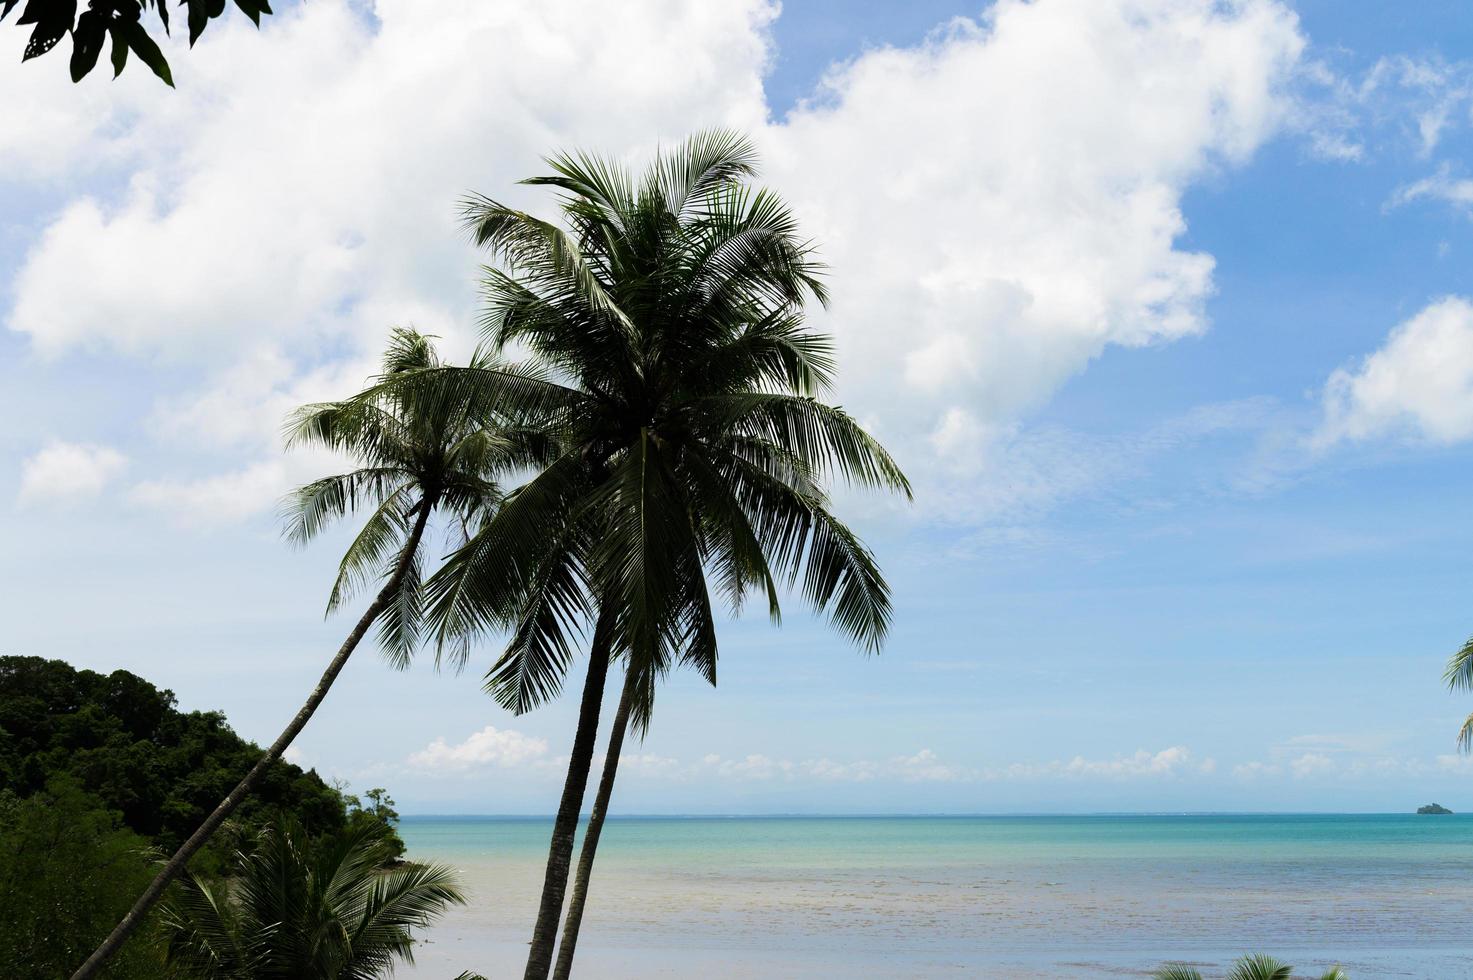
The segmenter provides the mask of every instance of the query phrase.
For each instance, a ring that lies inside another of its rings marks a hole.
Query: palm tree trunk
[[[609,660],[611,624],[601,612],[591,647],[589,665],[581,700],[580,713],[563,793],[554,826],[539,909],[523,980],[547,980],[552,964],[552,958],[566,888],[577,825],[591,765]]]
[[[204,845],[227,817],[237,808],[263,776],[268,766],[281,757],[315,712],[358,644],[374,621],[387,606],[402,583],[423,535],[434,501],[427,498],[421,500],[417,519],[391,576],[350,632],[307,700],[282,733],[245,776],[167,862],[112,932],[72,976],[71,980],[86,980],[96,975],[108,958],[116,952],[136,929],[167,887],[182,873],[191,857]]]
[[[626,669],[625,682],[610,734],[601,779],[581,849],[573,890],[566,915],[553,980],[569,980],[596,851],[612,793],[635,689],[635,672]]]

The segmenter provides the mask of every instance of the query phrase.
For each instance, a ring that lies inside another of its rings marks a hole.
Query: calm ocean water
[[[1241,952],[1266,951],[1295,963],[1303,974],[1342,962],[1354,977],[1473,978],[1473,817],[1375,815],[1153,816],[886,818],[623,818],[606,824],[579,949],[579,975],[586,977],[1140,977],[1167,958],[1198,962],[1210,978]],[[412,858],[442,860],[462,869],[472,903],[433,929],[407,976],[449,979],[470,968],[494,978],[519,976],[539,889],[550,821],[528,819],[406,817],[401,830]]]

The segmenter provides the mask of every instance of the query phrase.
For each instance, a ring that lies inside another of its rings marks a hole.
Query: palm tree
[[[190,873],[163,907],[162,926],[165,962],[171,976],[183,980],[366,980],[391,974],[396,962],[413,963],[413,929],[426,927],[450,906],[466,904],[452,869],[436,864],[407,864],[385,869],[393,851],[380,830],[363,824],[314,841],[292,819],[281,817],[258,838],[250,854],[236,852],[232,878],[208,883]]]
[[[369,402],[362,399],[307,405],[292,415],[287,428],[287,446],[313,445],[348,454],[359,468],[312,482],[291,493],[285,506],[286,536],[294,544],[305,545],[332,521],[364,508],[372,510],[342,560],[328,602],[328,613],[343,607],[358,590],[379,579],[382,583],[297,714],[247,774],[168,861],[113,932],[73,976],[73,980],[91,977],[124,941],[191,858],[247,796],[269,765],[287,749],[314,713],[361,640],[376,622],[385,655],[396,666],[405,666],[424,628],[421,584],[424,571],[424,540],[432,513],[439,509],[452,519],[451,533],[464,541],[502,496],[496,478],[512,469],[539,463],[546,456],[547,442],[533,429],[511,425],[487,429],[488,419],[442,399],[414,398],[415,388],[403,388],[396,397]],[[406,329],[395,329],[383,359],[383,380],[444,367],[428,337]],[[495,372],[496,366],[477,358],[472,367]]]
[[[756,151],[741,135],[715,131],[696,136],[658,158],[638,180],[617,163],[579,153],[548,159],[553,175],[526,181],[560,191],[561,226],[479,196],[466,202],[467,226],[501,264],[486,268],[484,330],[495,351],[519,344],[541,370],[535,392],[489,372],[456,371],[384,382],[381,395],[406,387],[438,389],[442,398],[481,404],[536,398],[560,451],[545,469],[520,486],[427,584],[438,640],[459,645],[475,633],[510,626],[507,650],[487,675],[487,687],[505,707],[521,713],[556,695],[573,658],[574,633],[593,625],[589,659],[568,772],[556,817],[526,978],[548,977],[610,659],[625,658],[629,689],[614,738],[621,739],[626,720],[647,725],[656,678],[680,663],[692,665],[714,684],[717,648],[711,584],[735,611],[752,591],[762,593],[775,621],[784,581],[869,650],[880,646],[890,615],[889,591],[869,550],[828,511],[824,484],[832,477],[909,494],[907,480],[882,447],[844,412],[815,398],[833,379],[831,342],[802,326],[805,301],[826,299],[820,266],[786,206],[770,191],[751,187]]]
[[[1293,967],[1271,957],[1263,955],[1249,955],[1241,958],[1234,963],[1226,980],[1291,980]],[[1152,974],[1153,980],[1203,980],[1202,974],[1193,967],[1180,963],[1172,963],[1161,967]],[[1318,980],[1348,980],[1348,975],[1336,965],[1323,973]]]

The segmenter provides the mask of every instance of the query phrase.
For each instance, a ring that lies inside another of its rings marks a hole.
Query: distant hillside
[[[1452,814],[1452,811],[1436,803],[1432,803],[1418,808],[1416,812],[1422,815],[1430,815]]]
[[[105,675],[41,657],[0,657],[0,979],[47,980],[67,976],[110,930],[156,873],[159,852],[172,852],[260,757],[262,750],[233,732],[219,712],[179,712],[173,695],[122,669]],[[288,812],[313,835],[324,835],[366,821],[387,832],[392,849],[403,852],[393,824],[392,800],[381,790],[370,791],[368,806],[326,784],[316,773],[279,761],[271,766],[260,787],[191,863],[192,870],[209,875],[226,870],[231,850],[251,847],[257,831],[277,808]],[[155,913],[108,967],[108,980],[158,980],[164,969]]]
[[[68,777],[106,808],[120,813],[126,827],[171,851],[190,834],[260,756],[261,749],[232,732],[221,712],[179,712],[174,694],[121,669],[106,675],[42,657],[0,656],[0,791],[9,790],[24,800],[58,777]],[[254,827],[271,807],[284,807],[317,833],[340,829],[350,817],[349,800],[314,773],[285,762],[277,762],[233,818],[238,827]]]

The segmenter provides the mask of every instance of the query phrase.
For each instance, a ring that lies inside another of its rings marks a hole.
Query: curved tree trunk
[[[565,784],[553,830],[540,905],[534,929],[524,980],[548,980],[566,888],[577,825],[592,760],[610,653],[610,628],[601,613],[591,647],[588,670],[581,701],[579,718]]]
[[[634,693],[635,673],[627,671],[619,704],[613,721],[600,782],[580,853],[574,885],[565,919],[553,980],[569,980],[596,851],[612,793]]]
[[[335,655],[307,700],[282,733],[245,776],[167,862],[112,932],[72,976],[71,980],[86,980],[93,977],[136,929],[167,887],[182,873],[191,857],[200,850],[227,817],[237,808],[263,776],[268,766],[283,754],[313,715],[349,658],[371,625],[387,606],[400,586],[423,536],[428,517],[434,505],[431,500],[421,500],[420,512],[391,577],[362,615]]]

